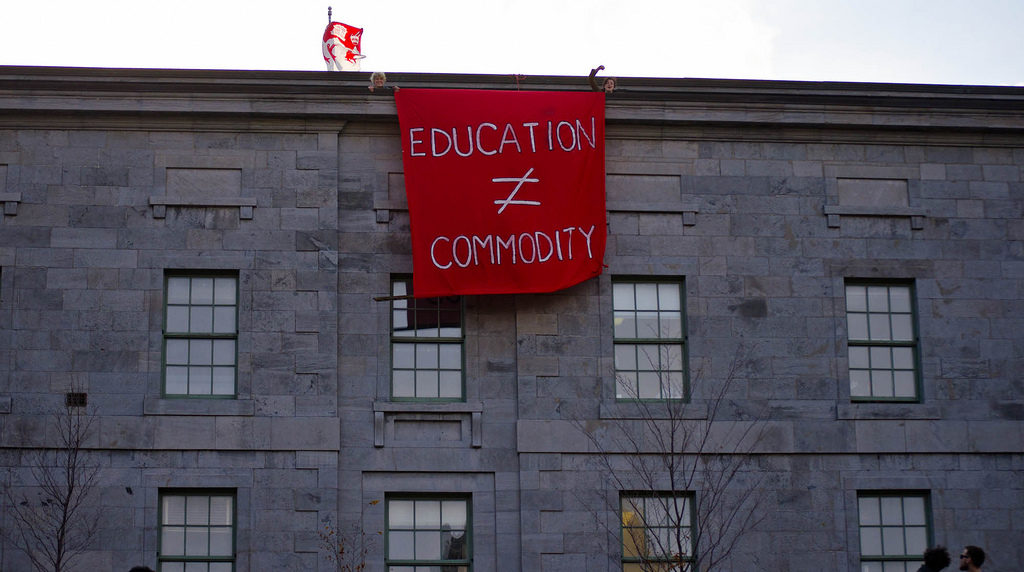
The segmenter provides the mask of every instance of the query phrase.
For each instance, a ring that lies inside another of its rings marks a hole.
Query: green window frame
[[[925,549],[933,544],[933,534],[931,523],[930,497],[928,491],[859,491],[858,496],[858,517],[861,572],[915,572],[923,563],[922,556]]]
[[[159,507],[158,562],[160,572],[233,572],[235,568],[237,530],[236,491],[227,489],[161,489],[159,493]]]
[[[683,400],[689,397],[688,365],[683,282],[679,280],[615,279],[612,284],[614,367],[616,383],[616,400]]]
[[[913,284],[909,282],[847,281],[845,288],[850,386],[850,395],[852,401],[882,401],[915,402],[920,400],[919,348],[915,309],[916,303]]]
[[[235,398],[237,393],[238,317],[238,273],[170,272],[165,275],[165,297],[163,343],[163,395],[167,397],[196,398]]]
[[[623,572],[638,572],[678,570],[688,570],[694,560],[696,519],[694,511],[694,495],[690,493],[625,492],[620,494],[621,540],[621,559]]]
[[[391,301],[391,400],[458,402],[465,400],[464,357],[464,306],[461,297],[414,298],[412,278],[396,278],[392,280]]]
[[[443,570],[453,572],[470,572],[472,568],[472,522],[471,497],[464,495],[389,495],[386,500],[386,562],[389,572],[417,572]]]

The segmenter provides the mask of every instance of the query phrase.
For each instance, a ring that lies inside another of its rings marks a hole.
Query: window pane
[[[229,527],[216,527],[210,529],[210,555],[217,556],[231,556],[233,551],[232,548],[232,529]]]
[[[211,393],[215,395],[233,395],[235,391],[234,385],[235,379],[234,377],[235,371],[233,367],[217,367],[213,369],[211,384]]]
[[[658,399],[662,397],[661,392],[661,384],[660,375],[655,372],[641,372],[638,374],[639,390],[639,399]]]
[[[162,528],[161,541],[161,549],[163,554],[170,555],[180,555],[184,554],[185,536],[184,527],[168,527],[166,526]]]
[[[849,314],[847,317],[848,335],[849,339],[854,340],[864,340],[868,339],[867,314]]]
[[[892,353],[890,347],[870,347],[870,362],[873,369],[883,368],[888,369],[892,367],[891,357]]]
[[[209,555],[207,528],[203,527],[186,527],[186,537],[185,556],[205,556]]]
[[[682,323],[681,314],[675,313],[662,313],[660,322],[661,328],[660,337],[667,338],[682,338]]]
[[[213,278],[205,277],[195,277],[191,279],[192,283],[191,300],[191,304],[203,304],[208,305],[213,303],[213,286],[214,282]]]
[[[861,548],[861,553],[867,555],[878,555],[882,554],[881,537],[881,530],[878,528],[871,527],[869,528],[861,528],[860,540]]]
[[[616,374],[616,385],[617,387],[616,398],[638,399],[637,380],[637,374],[632,372],[620,372]]]
[[[414,523],[413,517],[414,511],[414,502],[406,500],[394,500],[389,502],[388,508],[389,514],[389,524],[390,528],[412,528]]]
[[[902,371],[894,373],[894,395],[897,397],[912,397],[916,395],[916,386],[913,372],[905,372]]]
[[[415,397],[415,382],[414,380],[415,372],[410,370],[401,370],[393,372],[393,385],[392,389],[394,397],[402,398],[407,397]]]
[[[188,381],[188,367],[174,367],[168,366],[165,371],[166,383],[166,393],[178,395],[187,393]]]
[[[182,496],[163,496],[162,517],[162,524],[176,525],[185,523],[185,498]]]
[[[208,367],[188,367],[189,374],[188,393],[193,395],[210,394],[212,391],[212,368]]]
[[[902,527],[882,527],[883,554],[888,555],[902,555],[906,554],[906,549],[903,535],[904,531]]]
[[[685,397],[685,388],[684,377],[681,372],[674,372],[667,374],[663,374],[667,380],[667,384],[668,394],[665,396],[672,399],[680,399]]]
[[[614,327],[613,334],[615,338],[637,338],[635,312],[624,312],[618,311],[614,313]]]
[[[659,301],[659,308],[662,310],[681,310],[680,302],[679,285],[675,284],[664,283],[658,285]]]
[[[909,341],[913,339],[913,330],[911,316],[908,314],[894,314],[892,317],[892,339],[899,341]]]
[[[441,523],[442,527],[446,526],[455,529],[465,529],[467,523],[466,514],[466,501],[442,501],[441,506],[441,514],[442,518]]]
[[[212,348],[213,352],[212,361],[213,365],[234,365],[235,361],[235,340],[213,340]]]
[[[220,334],[226,334],[235,333],[236,329],[236,318],[234,305],[227,307],[216,307],[213,311],[213,325],[212,332]]]
[[[415,552],[414,545],[415,533],[411,531],[390,531],[388,538],[388,546],[389,558],[400,560],[411,560],[415,558]]]
[[[661,360],[660,361],[660,369],[677,371],[682,369],[683,365],[683,354],[681,346],[672,344],[665,344],[660,347]]]
[[[439,378],[439,397],[444,398],[458,398],[462,397],[462,379],[461,372],[441,371]]]
[[[421,560],[432,560],[439,559],[441,555],[440,551],[441,545],[439,529],[432,531],[417,531],[415,534],[415,545],[416,559]]]
[[[889,312],[888,293],[888,288],[884,286],[869,286],[867,289],[867,297],[868,311],[873,313],[876,312]]]
[[[188,331],[188,307],[184,306],[168,306],[167,311],[167,321],[165,327],[167,332],[183,333]]]
[[[188,340],[172,339],[168,339],[166,342],[166,363],[171,364],[188,364]]]
[[[439,347],[439,366],[444,369],[454,369],[461,370],[462,363],[461,354],[461,345],[455,344],[441,344]]]
[[[451,530],[443,529],[441,533],[441,559],[464,559],[467,555],[465,530]]]
[[[206,306],[192,306],[190,309],[190,318],[189,331],[193,333],[213,333],[213,316],[212,307]]]
[[[433,528],[439,528],[441,520],[440,507],[441,509],[440,501],[425,500],[423,501],[416,501],[416,505],[415,524],[417,528],[422,528],[426,527]]]
[[[890,311],[895,312],[900,312],[911,313],[911,305],[910,288],[905,286],[893,286],[889,288],[890,300]]]
[[[415,371],[416,385],[415,389],[416,397],[425,398],[439,397],[439,380],[437,371]]]
[[[638,311],[636,315],[637,338],[657,338],[660,332],[657,312]]]
[[[872,395],[878,397],[894,397],[893,379],[891,371],[871,371],[872,383]]]
[[[866,397],[871,395],[871,384],[870,380],[871,376],[870,372],[865,370],[855,370],[850,372],[851,392],[851,396],[858,397]]]
[[[189,292],[190,280],[186,277],[169,277],[167,280],[167,304],[187,304],[189,301]]]
[[[846,286],[846,292],[847,312],[867,312],[866,297],[866,288],[863,286]]]
[[[208,497],[202,496],[188,496],[186,504],[186,524],[193,525],[204,525],[209,523],[209,501]]]
[[[416,344],[416,368],[438,368],[438,346],[435,344]]]
[[[923,527],[908,527],[906,530],[906,554],[922,554],[927,547],[927,530]]]
[[[199,365],[212,364],[212,356],[213,340],[205,339],[189,341],[189,363]]]
[[[923,497],[908,496],[903,498],[903,504],[904,522],[908,525],[922,525],[926,524],[925,516],[926,518],[925,502]]]
[[[869,339],[874,340],[892,340],[890,327],[889,314],[869,314]]]
[[[393,345],[393,367],[410,369],[415,367],[415,344],[410,344],[398,343]]]
[[[657,345],[645,345],[637,345],[637,369],[641,371],[655,371],[659,369],[660,361],[660,347]]]
[[[214,562],[209,564],[209,572],[232,572],[233,568],[232,563],[226,562]]]
[[[614,354],[615,368],[618,370],[637,370],[636,351],[636,345],[618,344],[614,346]]]
[[[184,563],[180,562],[162,562],[159,569],[163,572],[184,572]]]
[[[633,310],[636,308],[634,300],[633,285],[629,283],[613,283],[613,310]]]
[[[911,348],[903,347],[897,347],[892,349],[893,363],[894,368],[899,369],[914,369],[913,351]]]
[[[219,277],[214,280],[214,288],[215,290],[214,303],[220,305],[234,305],[236,302],[236,282],[235,278]]]
[[[650,283],[640,283],[635,285],[636,303],[637,310],[657,310],[658,306],[657,285]]]
[[[859,510],[859,521],[862,526],[869,526],[881,524],[879,497],[861,497],[858,502]]]
[[[882,497],[880,500],[881,514],[881,524],[886,525],[903,524],[903,517],[902,498],[898,497]]]
[[[865,347],[854,346],[849,348],[849,367],[856,369],[866,369],[870,367],[869,356],[869,350]]]
[[[185,566],[185,572],[209,572],[208,564],[204,562],[188,562]]]

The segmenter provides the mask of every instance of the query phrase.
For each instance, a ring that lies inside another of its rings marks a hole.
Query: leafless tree
[[[9,482],[5,490],[5,499],[13,526],[4,528],[2,533],[12,545],[26,554],[34,569],[43,572],[63,572],[83,552],[90,548],[98,530],[99,514],[97,507],[92,504],[93,492],[97,485],[99,466],[90,462],[85,444],[95,418],[84,408],[66,404],[54,413],[51,425],[57,439],[56,447],[36,450],[25,453],[26,464],[35,483],[17,495]]]
[[[575,421],[578,428],[586,435],[601,470],[607,474],[608,484],[622,494],[617,500],[607,495],[608,506],[587,504],[613,543],[620,538],[627,570],[651,572],[715,570],[729,557],[740,538],[755,528],[765,516],[759,509],[762,480],[753,454],[765,432],[764,413],[741,411],[728,396],[747,352],[739,352],[723,381],[713,388],[704,374],[695,376],[710,393],[706,399],[690,401],[682,399],[640,400],[633,385],[617,379],[618,390],[635,407],[630,414],[602,421]],[[620,517],[610,524],[606,517],[609,510]]]
[[[355,530],[349,533],[342,532],[339,527],[332,524],[329,518],[324,518],[323,527],[319,532],[321,550],[325,552],[327,560],[332,564],[337,572],[359,572],[366,569],[366,559],[374,544],[375,538],[360,530]],[[378,499],[368,503],[372,505],[379,504]],[[377,532],[378,536],[382,532]]]

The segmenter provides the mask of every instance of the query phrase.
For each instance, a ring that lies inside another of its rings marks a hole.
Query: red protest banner
[[[587,92],[542,92],[403,89],[395,93],[400,123],[404,171],[412,236],[415,296],[422,297],[449,295],[548,292],[563,289],[600,274],[606,241],[604,137],[604,93]]]

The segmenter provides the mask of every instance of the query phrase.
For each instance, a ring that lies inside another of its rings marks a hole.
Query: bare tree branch
[[[96,486],[99,469],[98,465],[89,462],[85,444],[95,418],[83,408],[66,406],[54,412],[52,424],[57,437],[56,447],[51,450],[36,450],[24,454],[35,485],[17,495],[11,482],[6,484],[4,497],[14,524],[13,528],[0,531],[15,547],[25,553],[35,570],[62,572],[83,552],[89,548],[98,530],[99,514],[92,505],[92,494]]]
[[[704,401],[691,403],[681,399],[640,400],[633,385],[616,380],[618,390],[623,391],[635,407],[635,414],[598,423],[574,420],[574,424],[586,435],[609,482],[623,497],[606,500],[615,506],[592,507],[585,503],[613,540],[625,536],[628,525],[631,537],[622,539],[623,544],[631,544],[635,553],[630,555],[644,572],[715,570],[726,560],[742,536],[756,527],[765,517],[759,509],[761,477],[750,470],[755,458],[753,454],[764,433],[763,415],[759,414],[723,419],[730,389],[747,355],[741,351],[736,355],[724,380],[716,385]],[[633,499],[643,499],[643,507],[631,505],[628,524],[624,513],[612,524],[603,517],[610,508],[615,513],[625,512],[624,504]],[[703,388],[711,385],[701,371],[695,378],[704,381]],[[706,404],[706,415],[691,413]]]

